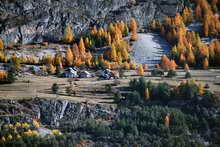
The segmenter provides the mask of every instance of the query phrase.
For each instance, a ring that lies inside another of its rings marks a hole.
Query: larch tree
[[[125,28],[123,34],[125,37],[128,36],[129,32],[128,26],[129,25],[125,24]]]
[[[184,71],[187,72],[189,71],[189,67],[188,64],[185,64],[184,67]]]
[[[0,81],[3,81],[7,79],[7,75],[6,71],[4,71],[0,70]]]
[[[127,49],[128,48],[123,47],[125,48],[122,48],[121,54],[123,59],[126,60],[128,60],[129,56]]]
[[[57,66],[62,65],[62,59],[61,55],[57,54],[56,53],[54,60],[54,64]]]
[[[124,69],[126,70],[130,70],[130,64],[127,62],[125,62],[124,65]]]
[[[142,65],[141,64],[138,68],[138,71],[137,72],[139,76],[144,76],[144,70]]]
[[[195,62],[195,57],[193,51],[190,49],[189,49],[187,57],[187,60],[189,64],[194,64]]]
[[[97,28],[95,27],[97,26],[94,26],[91,31],[92,36],[93,35],[96,35],[98,32]]]
[[[209,55],[211,59],[214,59],[215,54],[215,50],[213,42],[211,42],[208,47],[209,53]]]
[[[157,20],[153,19],[150,24],[150,29],[155,30],[156,30],[156,21]]]
[[[47,67],[47,71],[52,74],[54,74],[56,72],[56,68],[57,67],[53,66],[53,64],[49,64]]]
[[[208,37],[209,35],[209,28],[208,19],[204,19],[203,24],[203,30],[205,37]]]
[[[131,32],[131,41],[136,41],[138,38],[138,34],[134,32]]]
[[[167,70],[168,68],[169,70],[170,62],[169,58],[165,55],[164,54],[161,58],[161,62],[162,68]]]
[[[135,63],[130,63],[130,69],[134,70],[138,69],[137,68]]]
[[[198,5],[196,8],[195,13],[195,17],[197,20],[201,20],[202,16],[202,11],[200,6]]]
[[[165,127],[168,128],[170,127],[170,114],[167,114],[165,117]]]
[[[81,55],[84,55],[85,53],[85,46],[83,38],[81,37],[79,44],[78,48],[79,46],[79,51]]]
[[[178,53],[176,45],[173,47],[172,48],[171,53],[173,57],[174,58],[178,56]]]
[[[122,59],[121,52],[118,52],[117,57],[117,61],[119,65],[122,63]]]
[[[130,28],[131,32],[136,33],[137,31],[137,23],[135,19],[133,18],[131,18],[130,23]]]
[[[198,86],[199,94],[202,95],[205,93],[204,87],[200,82]]]
[[[180,54],[179,62],[180,64],[184,64],[186,60],[185,56],[182,54]]]
[[[107,40],[108,41],[108,45],[111,45],[112,41],[112,39],[110,33],[108,33]]]
[[[74,57],[72,50],[68,47],[66,53],[66,61],[68,66],[69,66],[73,65]]]
[[[204,58],[203,63],[203,69],[208,69],[209,65],[209,63],[208,58]]]
[[[170,61],[170,65],[169,69],[175,71],[177,67],[177,65],[175,61],[173,60]]]
[[[74,39],[74,36],[72,28],[70,24],[69,24],[65,27],[64,31],[63,42],[66,43],[72,43]]]
[[[15,53],[14,53],[11,58],[12,63],[15,70],[17,70],[21,69],[21,62],[19,58],[17,57]]]
[[[166,32],[164,26],[161,26],[160,31],[161,36],[165,36]]]
[[[72,49],[71,48],[74,58],[75,59],[80,57],[80,55],[79,48],[77,44],[73,44]]]
[[[4,44],[3,40],[0,40],[0,50],[4,50]]]
[[[86,37],[85,40],[85,46],[86,48],[90,48],[90,41],[88,37]]]
[[[180,25],[182,22],[182,18],[180,14],[178,12],[175,17],[175,23],[176,25]]]
[[[145,100],[148,101],[150,98],[149,88],[145,88],[144,95]]]
[[[110,52],[110,57],[112,61],[116,61],[117,59],[117,55],[116,48],[114,44],[112,44]]]

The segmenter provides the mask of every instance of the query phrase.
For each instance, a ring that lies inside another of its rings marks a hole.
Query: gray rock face
[[[117,118],[120,112],[116,107],[111,106],[107,106],[96,104],[76,103],[72,103],[66,100],[49,100],[37,98],[36,99],[28,100],[0,100],[0,128],[3,123],[10,123],[14,120],[31,122],[33,118],[34,119],[38,119],[44,124],[58,127],[63,125],[63,123],[70,121],[75,123],[76,124],[81,120],[86,118],[101,119]]]
[[[155,18],[161,19],[165,16],[169,15],[175,15],[175,13],[182,10],[184,6],[183,2],[180,2],[180,0],[16,0],[0,0],[0,39],[4,40],[6,44],[21,43],[25,44],[37,41],[57,41],[61,39],[65,25],[68,24],[72,24],[75,33],[78,34],[84,32],[89,29],[90,26],[95,25],[104,27],[107,23],[113,22],[117,20],[123,20],[127,23],[131,17],[135,17],[139,23],[139,27],[142,28],[148,24],[148,22]]]

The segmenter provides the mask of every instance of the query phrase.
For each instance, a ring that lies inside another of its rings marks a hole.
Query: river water
[[[141,33],[139,34],[138,35],[138,40],[133,43],[133,53],[132,58],[136,63],[141,64],[146,64],[149,66],[153,66],[160,63],[161,56],[165,55],[169,55],[169,54],[171,47],[168,42],[164,39],[158,34],[153,33],[149,33],[145,34]]]

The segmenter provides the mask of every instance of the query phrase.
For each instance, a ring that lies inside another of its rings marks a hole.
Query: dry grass
[[[5,99],[28,99],[38,97],[52,99],[65,99],[77,102],[87,102],[91,103],[108,104],[106,105],[112,104],[113,100],[113,94],[109,92],[106,92],[105,87],[106,84],[110,84],[115,82],[113,80],[105,81],[107,80],[99,81],[98,82],[97,78],[80,79],[80,81],[73,81],[73,88],[76,92],[76,96],[68,96],[65,91],[65,90],[69,85],[68,79],[62,78],[57,78],[52,76],[44,77],[32,75],[25,75],[24,78],[19,78],[14,84],[10,84],[0,85],[0,98]],[[194,80],[203,84],[209,84],[211,92],[220,92],[220,85],[214,83],[218,81],[215,77],[219,75],[220,70],[214,71],[206,70],[192,70],[191,73]],[[144,74],[146,74],[145,78],[155,83],[163,82],[167,82],[171,85],[176,85],[179,81],[185,80],[184,78],[185,72],[180,70],[177,72],[178,76],[174,78],[168,78],[154,77],[146,76],[150,74],[148,71]],[[125,74],[125,78],[119,80],[120,82],[120,86],[128,86],[129,81],[134,78],[138,78],[139,77],[134,75],[136,75],[135,71],[126,71]],[[53,83],[58,83],[60,88],[58,96],[51,93],[51,87]],[[26,82],[30,80],[30,83]]]

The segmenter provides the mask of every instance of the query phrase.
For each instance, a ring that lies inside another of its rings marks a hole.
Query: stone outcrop
[[[34,119],[39,119],[42,123],[50,126],[54,126],[58,127],[64,123],[69,121],[73,121],[76,125],[80,120],[88,118],[101,119],[117,118],[117,115],[118,117],[120,111],[116,108],[112,106],[108,106],[97,104],[77,103],[73,103],[69,101],[65,100],[51,100],[36,98],[37,99],[27,100],[0,100],[0,128],[3,123],[10,123],[14,120],[31,122],[33,118]]]
[[[80,34],[87,31],[89,27],[95,25],[100,26],[104,26],[109,23],[118,20],[123,20],[127,23],[131,17],[135,17],[139,24],[140,28],[147,26],[148,22],[155,18],[161,19],[168,15],[173,15],[177,12],[182,10],[185,4],[180,0],[0,0],[0,39],[4,40],[5,44],[10,45],[8,44],[20,43],[24,44],[28,43],[46,41],[57,41],[61,39],[65,25],[68,24],[72,24],[75,33]]]

